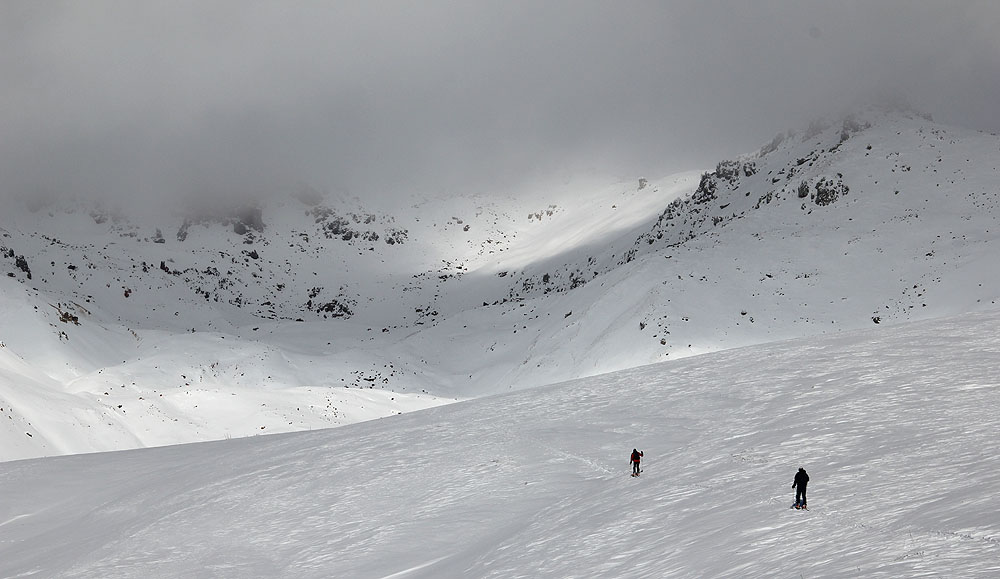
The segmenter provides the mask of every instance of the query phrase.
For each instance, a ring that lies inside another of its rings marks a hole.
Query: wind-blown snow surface
[[[1000,571],[1000,454],[998,446],[1000,391],[1000,312],[995,311],[725,351],[421,411],[336,429],[151,449],[4,463],[0,473],[0,576],[9,577],[712,577],[829,577],[996,576]],[[800,465],[810,472],[810,511],[792,511],[792,477]],[[645,451],[643,476],[629,478],[628,457],[633,446]]]

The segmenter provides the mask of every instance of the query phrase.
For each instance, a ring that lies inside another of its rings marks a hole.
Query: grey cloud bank
[[[11,2],[0,5],[0,191],[7,193],[145,196],[184,195],[261,195],[307,185],[322,190],[391,199],[398,192],[446,193],[530,190],[533,183],[588,171],[628,179],[708,166],[716,160],[753,149],[774,134],[819,114],[838,112],[860,96],[894,90],[937,119],[985,130],[1000,131],[1000,5],[993,2],[353,2],[93,2]]]

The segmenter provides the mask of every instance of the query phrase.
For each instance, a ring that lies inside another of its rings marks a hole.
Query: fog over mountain
[[[759,146],[761,137],[875,94],[901,94],[940,121],[983,130],[1000,130],[996,95],[1000,93],[1000,6],[992,2],[699,2],[559,2],[367,2],[361,3],[211,2],[7,2],[0,6],[0,171],[4,176],[0,192],[35,195],[113,195],[142,199],[175,195],[262,195],[308,186],[322,191],[393,200],[395,193],[523,192],[590,175],[619,178],[654,177],[713,163]]]
[[[183,215],[146,211],[140,216],[98,203],[5,203],[0,225],[0,460],[169,444],[336,426],[450,402],[744,346],[996,309],[1000,272],[995,267],[1000,215],[1000,136],[940,123],[912,110],[867,108],[845,118],[816,122],[763,141],[761,148],[714,163],[714,170],[545,191],[545,197],[463,194],[402,202],[392,210],[370,208],[363,200],[321,195],[274,196],[254,205],[216,207]]]
[[[318,2],[92,0],[0,3],[0,577],[491,577],[998,576],[1000,453],[996,451],[1000,301],[1000,7],[996,2],[640,1]],[[811,472],[809,509],[791,510],[791,476],[799,466]],[[641,477],[625,466],[632,447],[645,451]]]

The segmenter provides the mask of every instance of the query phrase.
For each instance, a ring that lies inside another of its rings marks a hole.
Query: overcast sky
[[[369,197],[404,190],[432,193],[530,190],[532,183],[589,172],[624,178],[657,177],[679,170],[711,167],[719,159],[751,151],[781,130],[795,127],[812,115],[838,112],[860,94],[895,89],[939,120],[994,132],[1000,128],[1000,2],[842,1],[503,1],[293,2],[209,1],[24,1],[0,3],[0,186],[6,192],[155,194],[270,193],[305,186]]]

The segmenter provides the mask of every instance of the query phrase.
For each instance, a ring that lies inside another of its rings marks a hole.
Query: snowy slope
[[[995,261],[1000,205],[1000,137],[934,123],[911,112],[867,110],[847,119],[815,124],[797,134],[783,133],[756,152],[717,165],[714,171],[596,186],[587,181],[540,189],[531,197],[473,194],[378,207],[308,191],[243,206],[207,207],[175,213],[162,208],[130,211],[68,203],[0,212],[0,404],[9,416],[0,427],[0,457],[5,459],[207,440],[339,425],[508,390],[542,385],[711,351],[994,308],[1000,277]]]
[[[537,254],[534,260],[500,258],[497,268],[511,283],[505,301],[441,321],[440,326],[410,338],[416,350],[443,341],[463,354],[441,362],[459,376],[468,375],[484,391],[539,384],[732,347],[992,308],[997,303],[1000,272],[994,265],[1000,228],[1000,137],[939,125],[912,113],[871,110],[836,124],[816,124],[800,134],[783,134],[757,152],[733,161],[724,161],[700,179],[688,179],[691,191],[673,196],[656,218],[602,243],[576,243],[556,254]]]
[[[891,577],[934,576],[989,577],[1000,574],[1000,527],[996,518],[1000,471],[997,365],[1000,313],[996,311],[735,349],[328,430],[153,449],[5,463],[0,478],[0,577],[665,577]],[[811,473],[809,512],[791,510],[793,473],[801,465]],[[645,451],[644,474],[638,479],[628,477],[628,454],[634,446]]]
[[[164,212],[127,219],[112,211],[55,205],[34,212],[8,213],[0,234],[0,267],[8,274],[0,278],[0,401],[9,416],[0,428],[4,443],[0,456],[7,459],[209,440],[333,426],[396,414],[482,393],[450,387],[456,379],[441,362],[450,337],[415,351],[406,340],[447,317],[478,309],[484,298],[506,295],[506,282],[479,285],[465,278],[470,267],[491,267],[498,254],[511,251],[518,237],[530,237],[546,227],[535,215],[514,216],[515,199],[471,197],[415,201],[403,218],[357,207],[357,200],[270,200],[257,212],[192,221]],[[637,204],[628,211],[611,206],[605,236],[650,215],[670,199],[633,185],[599,189],[588,197]],[[595,239],[603,214],[550,204],[535,213],[574,215]],[[685,181],[676,181],[667,194],[680,195]],[[444,300],[443,285],[461,285]],[[326,205],[337,203],[349,207],[335,211]]]

